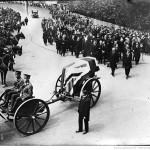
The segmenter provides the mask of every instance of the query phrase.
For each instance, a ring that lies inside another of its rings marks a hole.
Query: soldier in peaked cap
[[[30,81],[30,79],[31,75],[27,74],[24,74],[24,86],[23,84],[22,89],[20,93],[21,94],[18,94],[12,95],[10,102],[9,111],[10,112],[14,113],[16,109],[21,103],[30,98],[33,96],[33,87]]]
[[[4,96],[5,102],[3,106],[3,107],[7,107],[8,106],[8,102],[13,94],[20,94],[22,87],[24,83],[24,81],[21,77],[21,71],[15,71],[15,75],[17,80],[14,82],[14,87],[10,89],[6,89],[5,92]]]

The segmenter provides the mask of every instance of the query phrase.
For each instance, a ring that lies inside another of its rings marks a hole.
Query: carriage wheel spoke
[[[96,80],[92,86],[93,89],[96,83]]]
[[[23,128],[26,124],[28,121],[26,120],[27,121],[23,123],[23,124],[19,129]]]
[[[98,89],[96,88],[100,86],[98,84],[94,89],[93,87],[93,91],[96,89]]]
[[[38,112],[45,106],[43,105],[36,111]]]
[[[28,116],[29,115],[23,114],[19,114],[17,117],[27,118]]]
[[[42,127],[35,118],[35,122],[39,125],[40,129]]]
[[[92,101],[93,105],[94,104],[94,100],[93,97],[91,97]]]
[[[100,91],[94,91],[90,93],[96,93]]]
[[[33,134],[35,131],[34,124],[34,120],[32,120],[32,122]]]
[[[38,119],[45,120],[47,120],[39,117],[36,117]]]
[[[93,94],[91,95],[97,98],[97,96]]]
[[[29,123],[27,127],[26,132],[27,133],[31,123],[31,121],[29,121]]]
[[[36,115],[37,116],[39,116],[43,114],[47,113],[47,111]]]
[[[39,103],[37,103],[33,113],[35,114],[35,112],[37,108]]]

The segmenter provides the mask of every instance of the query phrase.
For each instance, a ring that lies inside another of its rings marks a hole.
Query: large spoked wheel
[[[60,75],[56,82],[55,89],[56,93],[57,92],[61,89],[61,81],[62,75]]]
[[[97,79],[99,78],[90,78],[92,79],[88,79],[84,84],[81,89],[80,94],[80,99],[83,94],[83,90],[85,89],[88,90],[89,95],[90,93],[91,102],[90,107],[92,107],[96,104],[100,97],[101,91],[101,85],[99,80]]]
[[[2,103],[3,105],[5,101],[4,98],[5,91],[0,97],[0,106]]]
[[[36,133],[43,129],[46,124],[48,121],[50,115],[50,111],[48,106],[43,100],[37,99],[29,99],[21,104],[16,111],[14,117],[14,124],[17,130],[21,133],[25,135],[31,135]]]

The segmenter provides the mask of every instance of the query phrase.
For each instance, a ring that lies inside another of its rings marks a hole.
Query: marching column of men
[[[131,51],[130,52],[132,62],[134,59],[136,66],[139,62],[140,58],[140,53],[146,52],[148,48],[148,41],[150,40],[149,33],[144,32],[131,29],[127,28],[116,28],[113,26],[109,27],[101,25],[94,25],[90,19],[91,18],[82,17],[79,15],[69,12],[69,13],[56,7],[51,9],[50,13],[52,13],[52,18],[42,20],[41,25],[43,29],[43,38],[45,46],[48,41],[51,45],[54,41],[56,44],[57,53],[61,55],[61,56],[65,56],[65,52],[69,52],[77,58],[78,58],[81,53],[83,57],[90,56],[97,58],[98,63],[102,63],[106,64],[107,61],[108,66],[112,67],[112,66],[116,66],[116,67],[112,69],[112,75],[114,76],[115,69],[116,69],[119,61],[122,61],[122,67],[125,67],[125,63],[126,59],[127,51]],[[114,51],[113,57],[112,56],[112,51]],[[48,39],[54,39],[49,41]],[[113,65],[112,62],[116,62]]]

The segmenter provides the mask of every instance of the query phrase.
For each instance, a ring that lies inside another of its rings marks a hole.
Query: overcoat
[[[89,122],[90,112],[90,98],[88,95],[84,97],[82,96],[79,104],[78,111],[79,115],[81,115],[81,117],[86,117],[86,118]]]

